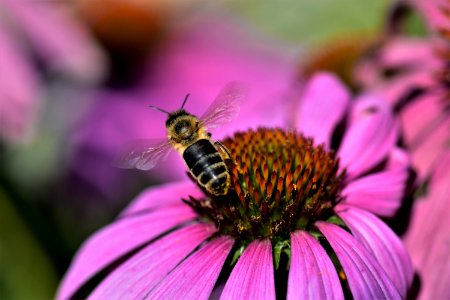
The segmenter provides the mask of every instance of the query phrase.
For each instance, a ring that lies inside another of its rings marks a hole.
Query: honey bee
[[[232,82],[226,85],[206,111],[200,118],[185,111],[184,107],[189,95],[186,96],[180,109],[170,112],[153,106],[149,106],[168,115],[165,125],[167,132],[167,139],[157,140],[137,140],[131,143],[116,161],[116,165],[123,168],[135,168],[143,170],[149,170],[156,166],[159,162],[167,158],[172,149],[175,149],[184,160],[190,172],[200,185],[213,195],[226,195],[230,186],[230,174],[224,159],[230,159],[229,151],[219,142],[212,140],[208,130],[230,121],[238,115],[241,104],[245,97],[244,86],[237,82]]]

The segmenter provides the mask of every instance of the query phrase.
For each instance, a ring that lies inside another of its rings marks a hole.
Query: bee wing
[[[230,82],[223,88],[219,94],[200,119],[203,125],[207,128],[213,128],[228,122],[235,118],[239,113],[241,104],[245,99],[247,88],[243,83],[239,82]]]
[[[134,140],[126,144],[124,148],[115,160],[114,165],[120,168],[136,168],[142,170],[149,170],[156,166],[160,162],[167,158],[173,148],[169,142],[165,139],[141,139],[137,140]]]

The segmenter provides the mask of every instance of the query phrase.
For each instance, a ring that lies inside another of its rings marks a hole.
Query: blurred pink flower
[[[58,291],[57,299],[84,297],[82,287],[96,274],[107,275],[88,297],[94,299],[150,298],[179,299],[208,299],[212,293],[221,294],[221,299],[275,299],[276,290],[286,289],[288,299],[344,299],[344,293],[350,293],[354,299],[397,299],[404,298],[412,278],[411,262],[400,240],[377,216],[392,216],[400,204],[408,172],[409,162],[405,153],[395,146],[399,127],[386,102],[373,95],[365,95],[351,102],[349,92],[334,76],[324,73],[314,77],[305,88],[298,107],[295,128],[314,140],[309,140],[292,131],[265,129],[244,132],[224,141],[234,146],[230,148],[239,166],[231,168],[231,173],[240,172],[245,184],[235,177],[235,191],[220,199],[204,193],[190,180],[147,189],[122,213],[118,220],[91,237],[82,247],[76,256]],[[289,276],[275,283],[275,276],[284,268],[274,269],[274,263],[280,260],[280,251],[285,251],[290,259]],[[240,257],[230,274],[226,273],[232,258]],[[347,125],[344,133],[338,130],[345,120]],[[269,126],[266,119],[260,118],[259,125]],[[276,109],[277,98],[272,98],[271,104]],[[327,149],[335,149],[338,160]],[[246,142],[238,139],[243,136],[251,139]],[[191,199],[183,203],[180,199]],[[274,147],[271,153],[267,147]]]
[[[64,75],[71,79],[91,84],[98,81],[103,77],[106,65],[101,51],[85,30],[66,10],[65,6],[40,1],[0,0],[0,41],[2,46],[0,50],[2,71],[0,77],[0,134],[5,140],[15,142],[22,141],[31,132],[39,107],[39,99],[42,95],[44,84],[41,80],[37,63],[33,60],[38,58],[40,63],[39,67],[44,67],[46,71],[54,71],[59,75]]]
[[[450,177],[449,169],[450,127],[450,2],[437,0],[412,0],[400,2],[409,6],[422,16],[428,28],[427,35],[420,37],[409,37],[402,30],[404,20],[393,19],[395,26],[389,26],[399,31],[387,35],[383,43],[371,60],[360,68],[360,78],[365,79],[366,88],[371,88],[386,96],[393,105],[400,116],[402,125],[404,142],[412,154],[412,163],[418,173],[417,184],[421,186],[421,194],[412,205],[412,214],[404,239],[411,256],[418,278],[412,291],[420,299],[448,299],[450,295],[449,241],[450,236],[448,216]],[[384,73],[392,73],[387,76],[379,76]]]
[[[200,116],[207,108],[219,91],[230,81],[239,80],[249,84],[251,89],[247,102],[236,121],[213,132],[213,138],[221,138],[233,132],[239,123],[242,128],[255,127],[261,119],[265,119],[267,125],[282,125],[284,121],[284,111],[287,107],[282,103],[275,106],[271,99],[287,102],[283,97],[283,93],[289,88],[295,72],[294,56],[280,46],[274,46],[273,41],[264,41],[245,29],[239,28],[224,17],[194,16],[183,21],[172,29],[157,48],[149,55],[148,64],[135,86],[129,89],[105,89],[97,91],[92,95],[93,105],[88,116],[80,122],[74,133],[75,155],[73,167],[77,175],[96,186],[107,195],[118,195],[113,187],[120,188],[130,174],[158,174],[158,180],[175,180],[185,177],[185,169],[183,161],[174,154],[166,161],[148,173],[126,171],[114,168],[112,162],[123,146],[132,139],[147,138],[166,138],[165,126],[165,115],[148,108],[148,105],[154,105],[170,111],[178,109],[187,92],[191,95],[186,105],[187,111]]]
[[[70,5],[66,3],[59,3],[40,1],[10,0],[0,0],[0,9],[5,16],[6,21],[1,25],[6,26],[15,32],[18,39],[25,39],[25,44],[30,46],[35,53],[43,60],[48,68],[70,78],[84,81],[89,83],[96,82],[103,79],[107,67],[104,55],[94,40],[90,37],[88,32],[81,22],[80,23],[70,11]]]
[[[450,73],[449,69],[450,61],[450,18],[446,14],[450,9],[449,1],[430,0],[412,0],[399,3],[407,3],[417,9],[424,17],[429,29],[429,35],[422,37],[408,37],[401,33],[388,34],[380,47],[371,58],[360,66],[356,76],[364,85],[366,89],[371,89],[380,93],[391,102],[395,110],[401,115],[404,142],[412,152],[412,162],[418,173],[418,178],[421,182],[429,176],[440,155],[447,149],[450,138]],[[396,28],[401,21],[393,19],[397,26],[390,26]]]

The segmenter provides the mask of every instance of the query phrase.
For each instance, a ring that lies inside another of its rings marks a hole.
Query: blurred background
[[[186,109],[195,114],[201,114],[226,83],[232,80],[242,80],[250,83],[252,104],[242,109],[257,113],[261,107],[286,102],[274,108],[265,125],[278,124],[283,115],[282,107],[289,107],[288,90],[299,85],[313,72],[320,69],[333,69],[354,88],[350,67],[361,53],[369,48],[382,29],[389,1],[328,0],[236,1],[164,0],[0,0],[0,299],[52,299],[58,284],[80,244],[91,234],[108,223],[144,188],[186,176],[182,161],[174,155],[152,172],[117,169],[112,166],[113,159],[127,141],[138,138],[163,138],[165,115],[150,109],[147,105],[155,105],[169,111],[179,108],[185,95],[191,93]],[[258,125],[251,118],[234,122],[212,134],[220,138],[240,128]]]

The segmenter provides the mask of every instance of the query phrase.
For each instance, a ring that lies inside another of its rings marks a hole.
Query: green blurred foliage
[[[233,0],[226,2],[226,5],[239,15],[250,20],[255,27],[267,34],[291,41],[309,44],[321,41],[350,32],[373,32],[381,27],[383,19],[389,0],[364,1],[356,0],[268,0],[264,1],[250,0],[245,1]]]
[[[4,300],[13,299],[50,299],[54,297],[57,283],[57,277],[52,266],[51,262],[32,233],[23,222],[17,213],[16,209],[12,206],[10,200],[0,188],[0,295],[0,299]]]

